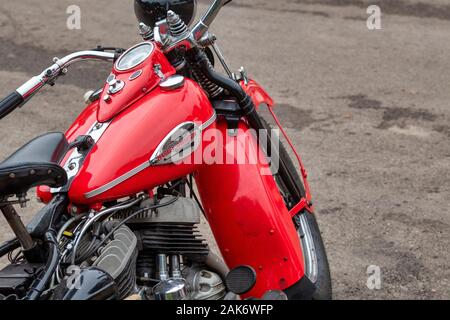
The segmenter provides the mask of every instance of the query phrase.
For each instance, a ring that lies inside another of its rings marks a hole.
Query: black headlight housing
[[[166,18],[167,16],[167,11],[171,10],[178,14],[183,21],[188,25],[192,23],[194,19],[196,14],[197,4],[197,0],[134,0],[134,8],[136,16],[139,22],[144,22],[147,26],[154,27],[156,23]]]

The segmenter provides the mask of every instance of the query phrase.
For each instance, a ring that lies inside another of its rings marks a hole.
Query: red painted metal
[[[53,195],[50,190],[50,187],[46,186],[39,186],[36,190],[36,195],[38,200],[45,204],[47,204],[53,199]]]
[[[82,167],[72,183],[69,193],[70,200],[77,205],[88,205],[116,199],[134,194],[144,190],[150,190],[157,186],[184,176],[195,170],[202,163],[194,161],[200,159],[203,150],[208,147],[210,141],[204,141],[199,149],[190,158],[192,164],[183,164],[156,166],[145,170],[114,188],[94,198],[86,199],[85,194],[105,185],[149,160],[156,148],[169,132],[181,123],[191,121],[201,125],[214,116],[214,111],[207,97],[196,83],[187,79],[183,88],[172,91],[163,91],[158,87],[114,118],[106,131],[85,160]],[[86,134],[96,121],[98,103],[93,103],[85,109],[66,133],[69,142],[74,141],[78,136]],[[52,198],[49,188],[43,186],[38,188],[37,193],[38,198],[47,203]],[[70,155],[70,151],[62,163],[63,166]],[[214,123],[208,128],[214,128]]]
[[[256,107],[258,107],[262,104],[266,104],[269,108],[274,106],[274,101],[261,85],[256,82],[255,80],[251,79],[250,78],[246,84],[244,81],[240,81],[241,86],[252,99]]]
[[[282,126],[280,122],[276,116],[273,110],[274,105],[274,101],[261,85],[254,80],[253,79],[249,79],[246,84],[243,80],[240,83],[242,87],[250,96],[257,107],[263,104],[267,105],[270,112],[276,123],[295,155],[300,167],[301,171],[301,175],[303,182],[305,190],[306,195],[306,199],[302,199],[290,212],[293,217],[305,209],[309,212],[313,214],[314,209],[311,203],[312,198],[308,181],[307,180],[307,173],[300,156],[289,137]]]
[[[145,62],[127,71],[119,71],[114,67],[111,74],[113,74],[118,81],[122,81],[125,83],[125,87],[119,92],[115,94],[109,95],[106,89],[110,86],[106,83],[100,100],[97,116],[98,122],[105,122],[110,120],[116,115],[130,106],[135,102],[154,89],[159,83],[161,79],[154,70],[155,66],[157,65],[161,72],[161,74],[167,77],[174,74],[175,70],[157,46],[154,46],[154,49],[152,53]],[[141,75],[131,81],[130,77],[137,71],[142,71]],[[105,94],[110,96],[110,100],[104,101]]]
[[[69,142],[73,142],[77,137],[81,135],[85,135],[96,121],[96,115],[99,103],[97,102],[92,103],[85,108],[76,119],[70,127],[65,133],[66,137]],[[45,186],[39,186],[37,189],[37,197],[44,203],[50,202],[53,196],[49,187]],[[69,152],[60,164],[65,164],[71,153]]]
[[[69,197],[73,206],[100,209],[104,202],[118,199],[144,191],[151,193],[153,188],[194,172],[197,185],[208,220],[224,258],[230,269],[244,264],[253,267],[257,273],[257,284],[245,297],[260,297],[268,290],[289,288],[304,276],[304,265],[300,242],[294,225],[273,176],[261,174],[270,172],[266,159],[245,121],[240,122],[237,136],[227,139],[225,143],[219,143],[218,134],[223,138],[228,137],[227,124],[223,119],[211,124],[208,129],[216,129],[202,133],[202,145],[190,158],[192,163],[172,164],[148,167],[100,193],[88,198],[86,194],[105,186],[148,161],[158,146],[169,133],[181,123],[191,121],[201,125],[214,117],[214,111],[208,98],[196,82],[187,79],[183,87],[172,91],[162,91],[157,84],[161,80],[153,71],[155,63],[159,64],[163,73],[168,76],[175,72],[159,49],[155,48],[153,54],[141,65],[128,72],[112,71],[115,76],[126,83],[123,91],[111,96],[111,102],[104,101],[105,89],[100,100],[88,106],[80,115],[66,133],[67,139],[73,142],[79,135],[85,135],[96,122],[110,122],[108,127],[86,158],[70,187]],[[232,159],[234,164],[204,163],[195,160],[204,160],[205,151],[213,148],[220,154],[226,155],[235,147],[234,157],[257,160],[256,162],[248,161],[244,164],[236,163],[237,159]],[[241,84],[257,106],[264,103],[270,107],[274,105],[273,100],[259,84],[252,80]],[[44,202],[51,199],[50,188],[39,187],[38,195]],[[130,75],[137,70],[143,70],[142,76],[130,81]],[[62,164],[68,160],[69,152]]]
[[[224,148],[217,153],[226,154],[235,149],[236,154],[245,154],[245,159],[260,159],[252,165],[250,160],[247,164],[215,164],[202,167],[195,175],[196,181],[207,218],[227,265],[232,268],[242,265],[249,265],[257,271],[257,284],[246,296],[261,297],[267,290],[276,289],[286,289],[300,280],[304,274],[304,268],[300,242],[290,215],[281,196],[276,183],[272,175],[260,175],[268,170],[268,164],[253,135],[248,131],[248,127],[243,121],[239,125],[238,137],[226,139],[226,143],[217,145],[217,148]],[[227,125],[223,120],[216,125],[223,137],[227,137]]]
[[[114,118],[105,132],[85,160],[82,167],[72,183],[69,193],[70,200],[76,204],[87,204],[112,200],[135,194],[144,190],[150,190],[159,185],[182,177],[194,171],[201,164],[195,164],[193,158],[190,164],[178,164],[149,167],[111,189],[95,197],[88,199],[84,195],[101,187],[136,168],[150,159],[157,147],[168,134],[181,123],[191,121],[200,125],[206,122],[214,116],[214,112],[208,98],[195,82],[186,79],[184,87],[173,91],[163,91],[158,87]],[[204,148],[208,147],[209,143],[205,141],[192,157],[198,158]],[[214,128],[214,122],[210,128]]]
[[[290,216],[293,218],[303,211],[303,210],[307,210],[308,212],[313,213],[312,209],[308,204],[307,200],[304,198],[302,198],[289,212]]]
[[[285,131],[279,120],[272,109],[273,108],[269,108],[269,110],[276,123],[295,155],[300,167],[304,186],[306,199],[302,199],[290,212],[293,217],[304,209],[313,214],[314,209],[311,203],[312,199],[311,193],[309,185],[307,178],[308,177],[306,169],[304,166],[300,156],[289,137]]]

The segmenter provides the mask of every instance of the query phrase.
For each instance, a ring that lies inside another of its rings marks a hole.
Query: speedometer
[[[146,42],[147,43],[142,43],[132,48],[127,51],[120,57],[116,63],[116,69],[120,71],[126,71],[131,69],[137,66],[146,60],[150,56],[153,51],[153,44]]]

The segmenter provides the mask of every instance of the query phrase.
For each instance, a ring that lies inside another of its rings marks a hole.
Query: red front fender
[[[306,194],[304,199],[302,199],[297,205],[292,208],[290,212],[291,216],[295,216],[300,212],[305,209],[312,214],[314,210],[311,203],[312,198],[311,195],[308,181],[307,180],[307,173],[299,154],[293,144],[291,140],[281,125],[273,110],[274,105],[274,101],[271,97],[259,83],[252,79],[247,80],[249,81],[240,81],[241,86],[252,99],[257,109],[262,104],[267,105],[278,127],[281,131],[295,155],[298,161],[300,167]]]
[[[217,141],[217,148],[215,153],[218,158],[216,163],[202,167],[195,175],[198,188],[208,221],[224,259],[230,269],[243,265],[251,266],[257,272],[257,281],[255,287],[242,297],[261,297],[269,290],[285,290],[299,281],[304,275],[303,255],[299,238],[290,214],[286,207],[275,180],[272,175],[264,175],[263,172],[270,172],[266,159],[249,128],[242,120],[239,124],[237,136],[229,136],[227,122],[220,120],[217,124],[217,134],[212,136],[226,138],[226,141]],[[240,164],[239,158],[256,160]],[[220,161],[226,159],[229,164],[225,164]]]

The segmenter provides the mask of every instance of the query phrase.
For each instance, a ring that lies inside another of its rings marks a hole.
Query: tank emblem
[[[192,126],[193,122],[182,123],[170,132],[160,144],[150,159],[114,180],[94,190],[85,194],[86,200],[97,196],[113,188],[153,165],[159,165],[167,163],[174,163],[187,157],[191,154],[198,148],[197,141],[200,142],[201,134],[203,130],[205,130],[215,122],[217,118],[216,112],[212,117],[201,125],[196,125]]]

